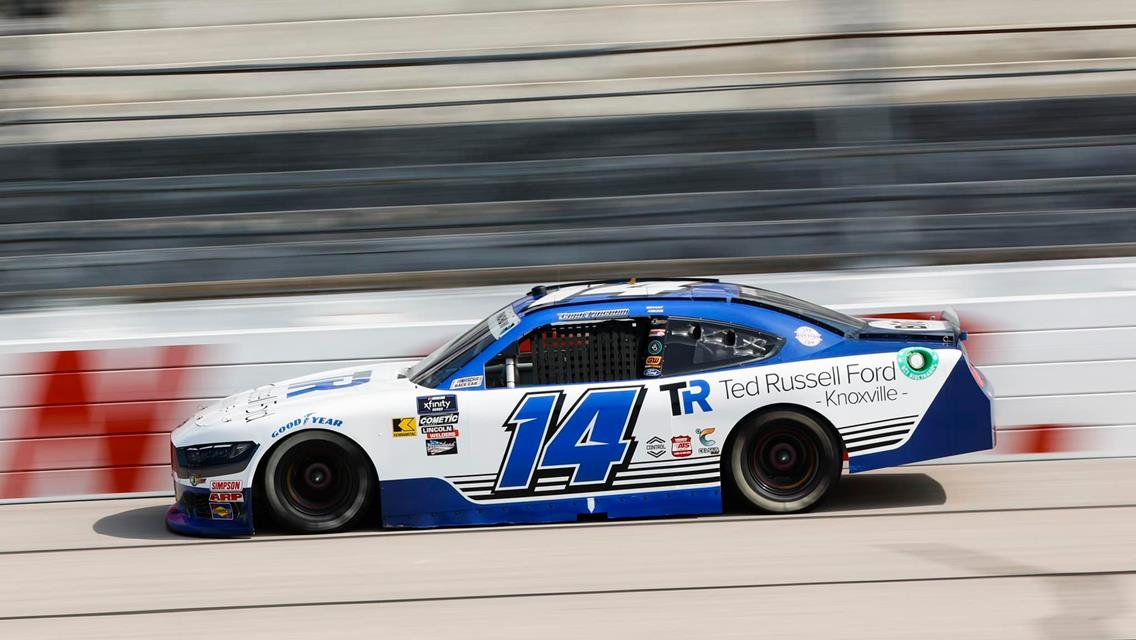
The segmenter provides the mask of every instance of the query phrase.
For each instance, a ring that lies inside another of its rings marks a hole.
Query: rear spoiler
[[[928,311],[894,312],[861,316],[868,324],[857,333],[856,338],[871,340],[894,340],[958,344],[966,340],[967,334],[961,328],[959,316],[954,310],[949,308],[941,311]]]

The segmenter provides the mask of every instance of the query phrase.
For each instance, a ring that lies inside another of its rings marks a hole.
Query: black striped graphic
[[[909,415],[837,427],[847,450],[850,455],[867,453],[892,447],[906,440],[914,429],[919,419],[920,415]]]
[[[541,473],[532,488],[522,492],[512,491],[497,496],[494,491],[497,477],[495,473],[446,477],[466,498],[476,501],[544,496],[553,497],[565,494],[611,492],[643,489],[674,488],[718,483],[720,476],[720,459],[717,455],[704,457],[667,460],[654,460],[632,463],[617,471],[609,482],[601,485],[569,485],[571,472]]]

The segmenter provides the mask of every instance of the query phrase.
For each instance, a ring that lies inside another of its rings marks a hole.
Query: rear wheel
[[[366,516],[376,493],[377,481],[364,453],[353,442],[337,434],[319,431],[308,431],[288,438],[271,453],[265,467],[264,482],[265,497],[274,519],[283,527],[298,533],[318,533],[344,530],[357,524]]]
[[[743,425],[730,451],[730,470],[738,493],[754,507],[768,512],[789,513],[804,511],[815,507],[838,481],[842,470],[842,449],[836,438],[827,427],[811,416],[791,410],[780,410],[763,414]]]

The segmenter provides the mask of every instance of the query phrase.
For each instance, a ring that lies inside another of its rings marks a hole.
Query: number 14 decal
[[[643,386],[588,389],[564,416],[560,415],[565,395],[563,391],[526,393],[503,426],[512,435],[498,476],[497,491],[529,489],[537,470],[573,468],[570,484],[602,484],[607,482],[614,466],[626,460],[629,453],[632,432],[643,398]]]

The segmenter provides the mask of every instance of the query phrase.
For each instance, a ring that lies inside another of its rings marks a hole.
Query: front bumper
[[[176,484],[176,502],[166,512],[166,524],[168,529],[177,533],[213,537],[245,537],[253,535],[254,531],[252,511],[252,488],[243,488],[241,501],[213,502],[209,500],[211,491],[205,487],[197,488]]]

